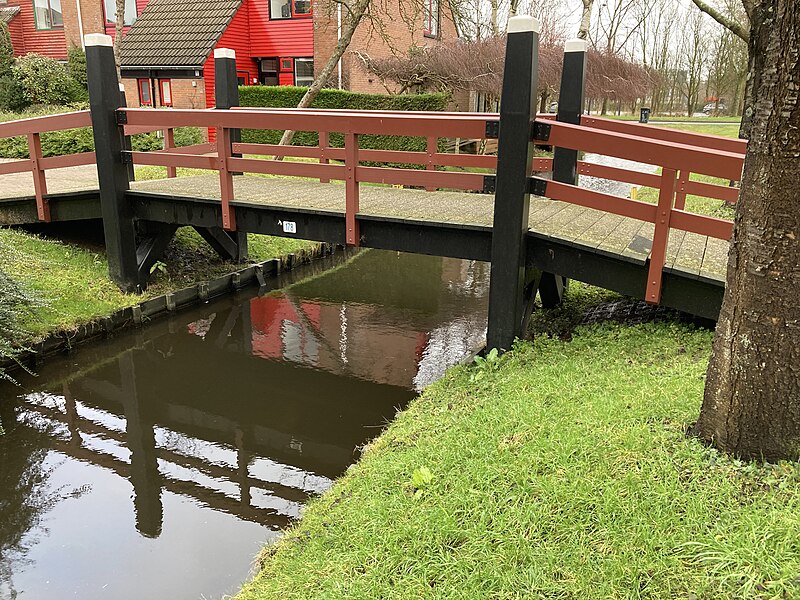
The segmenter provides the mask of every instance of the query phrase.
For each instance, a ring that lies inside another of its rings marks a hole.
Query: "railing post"
[[[164,150],[167,151],[175,147],[174,136],[174,131],[172,128],[168,128],[163,130],[164,142]],[[167,178],[177,178],[177,167],[167,167]]]
[[[532,170],[533,148],[531,129],[531,118],[535,113],[540,22],[526,15],[509,18],[505,65],[505,71],[501,97],[496,186],[492,240],[490,294],[487,339],[487,348],[510,349],[515,337],[521,334],[524,309],[525,268],[526,252],[525,243],[528,226],[530,197],[529,180]]]
[[[359,142],[357,134],[349,132],[345,134],[345,157],[346,179],[345,183],[346,193],[346,244],[352,246],[360,246],[360,238],[359,227],[356,216],[359,211],[359,187],[357,176]]]
[[[126,201],[125,195],[129,188],[128,170],[122,159],[123,141],[123,132],[116,119],[116,112],[120,107],[120,93],[115,64],[111,37],[103,34],[90,34],[86,36],[87,74],[93,131],[106,250],[111,279],[126,292],[134,292],[140,289],[136,251],[135,224],[132,206]]]
[[[319,164],[329,164],[329,160],[327,157],[327,152],[330,147],[330,141],[329,132],[325,131],[320,131],[318,134],[318,143],[320,150],[320,157]],[[331,179],[325,178],[320,178],[320,183],[329,183]]]
[[[39,220],[45,222],[51,222],[50,210],[48,201],[45,197],[47,193],[47,188],[45,171],[41,167],[40,162],[43,157],[42,153],[40,133],[28,133],[27,138],[33,178],[37,209],[37,215]]]
[[[434,157],[438,150],[438,137],[427,137],[427,157],[426,170],[430,171],[434,171],[436,167],[434,163]],[[437,187],[427,186],[425,190],[431,192],[436,191]]]
[[[558,104],[557,121],[579,125],[583,108],[585,92],[585,79],[587,55],[587,44],[585,40],[575,39],[566,42],[565,46],[564,57]],[[577,185],[577,171],[578,151],[570,149],[556,147],[554,151],[553,170],[553,181]]]
[[[120,108],[126,108],[127,104],[124,85],[120,82],[119,86],[120,96]],[[135,169],[132,161],[127,164],[128,178],[130,183],[135,181]],[[132,143],[130,135],[123,135],[123,150],[128,151],[132,151]]]
[[[674,206],[676,209],[683,210],[685,209],[685,205],[687,193],[687,188],[691,173],[690,173],[685,170],[678,171],[678,180]]]
[[[217,130],[217,140],[218,156],[226,156],[226,163],[225,172],[220,171],[221,183],[221,190],[223,201],[223,228],[227,230],[237,245],[237,262],[246,260],[248,252],[247,233],[237,231],[234,209],[228,205],[234,196],[233,175],[243,175],[238,172],[228,172],[227,167],[227,157],[241,157],[241,153],[233,153],[232,148],[234,143],[241,143],[241,129],[236,129]],[[240,105],[235,50],[226,48],[217,48],[214,52],[215,86],[215,103],[217,109],[227,110]]]
[[[219,172],[220,182],[222,222],[223,229],[229,232],[236,232],[236,220],[235,209],[229,205],[234,197],[234,187],[232,174],[229,169],[227,161],[231,156],[231,145],[230,140],[231,130],[222,126],[217,126],[217,164]]]
[[[652,304],[659,304],[661,297],[663,268],[666,260],[666,252],[669,239],[671,213],[676,190],[676,180],[677,174],[675,170],[664,168],[662,172],[660,189],[649,266],[647,286],[645,296],[645,302]]]
[[[236,55],[234,50],[226,48],[216,48],[214,52],[215,86],[215,102],[216,108],[226,110],[240,105],[236,64]],[[241,129],[230,129],[230,144],[241,143]],[[231,156],[241,157],[241,154],[232,153]]]

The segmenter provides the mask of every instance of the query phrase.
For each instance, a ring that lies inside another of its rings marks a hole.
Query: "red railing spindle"
[[[319,139],[319,143],[320,155],[319,164],[329,164],[329,160],[327,156],[327,152],[329,149],[329,132],[325,131],[321,131],[318,133]],[[320,183],[329,183],[331,179],[325,178],[320,178]]]
[[[170,128],[166,128],[163,132],[164,138],[164,151],[168,151],[171,149],[175,148],[174,135],[174,129]],[[177,177],[177,167],[167,167],[167,178],[173,178]]]
[[[677,189],[675,199],[674,208],[684,211],[687,193],[687,185],[691,175],[691,173],[685,170],[678,171]]]
[[[666,169],[662,170],[660,190],[651,251],[647,285],[645,296],[646,303],[659,304],[661,297],[663,267],[665,263],[670,230],[670,221],[676,189],[677,173],[674,169]]]
[[[345,134],[345,158],[346,178],[345,182],[346,194],[346,244],[353,246],[359,246],[360,242],[359,228],[356,216],[359,211],[359,184],[357,179],[357,175],[359,143],[358,134],[349,132]]]
[[[47,193],[47,188],[45,171],[41,167],[42,152],[41,145],[40,134],[35,132],[27,134],[28,145],[35,192],[38,219],[45,222],[50,222],[51,218],[49,204],[45,196]]]
[[[434,161],[438,148],[438,138],[429,136],[427,139],[427,153],[426,170],[431,171],[435,170],[436,166]],[[437,188],[433,186],[427,186],[425,189],[430,192],[435,191]]]
[[[235,211],[230,205],[234,197],[234,192],[233,177],[228,165],[228,161],[231,157],[231,142],[230,129],[220,126],[216,127],[217,135],[217,159],[220,181],[220,187],[222,210],[222,225],[224,230],[229,231],[236,231],[236,226]]]

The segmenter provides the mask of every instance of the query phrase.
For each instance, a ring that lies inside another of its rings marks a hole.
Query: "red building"
[[[341,34],[343,19],[341,5],[331,0],[236,0],[126,0],[121,72],[129,106],[173,106],[183,108],[204,108],[214,105],[214,48],[230,48],[236,51],[239,79],[242,85],[311,85],[316,67],[321,68],[330,56]],[[426,0],[424,10],[409,18],[417,4],[404,0],[389,0],[381,4],[380,18],[360,25],[330,84],[355,91],[386,92],[386,88],[363,70],[358,54],[364,52],[376,57],[457,36],[452,16],[444,13],[437,0]],[[115,0],[0,0],[0,19],[8,22],[16,55],[35,52],[61,60],[66,58],[68,47],[80,45],[84,35],[92,33],[114,34]]]

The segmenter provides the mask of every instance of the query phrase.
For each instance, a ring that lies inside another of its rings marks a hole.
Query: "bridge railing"
[[[96,164],[95,152],[77,153],[59,156],[44,157],[42,152],[41,133],[81,128],[92,126],[90,112],[87,110],[74,112],[36,117],[0,123],[0,138],[25,137],[27,142],[29,158],[0,163],[0,175],[32,172],[38,219],[47,223],[51,221],[50,207],[47,198],[48,193],[46,171],[68,167]]]
[[[130,127],[165,129],[186,126],[213,128],[217,133],[216,155],[200,155],[176,149],[165,152],[129,152],[134,164],[214,170],[219,172],[223,227],[228,230],[236,230],[235,214],[230,204],[234,200],[233,173],[251,173],[313,178],[323,181],[338,180],[345,182],[346,239],[348,244],[358,245],[359,184],[363,183],[414,186],[429,189],[447,189],[481,191],[485,189],[484,173],[439,171],[436,167],[491,168],[497,161],[491,157],[438,152],[438,138],[460,138],[484,139],[497,137],[497,116],[478,113],[451,113],[293,109],[174,110],[118,109],[118,120]],[[289,129],[320,132],[320,146],[311,147],[232,143],[232,132],[243,128],[273,130]],[[427,152],[364,149],[360,147],[359,138],[364,135],[385,135],[426,138]],[[393,166],[367,166],[363,162],[423,165],[425,170],[406,169]],[[343,148],[330,147],[331,133],[344,134]],[[317,159],[318,163],[283,161],[284,156]],[[240,157],[236,154],[253,154],[273,157],[268,159]]]
[[[709,136],[673,131],[664,136],[663,132],[628,124],[623,127],[598,128],[535,118],[532,124],[532,137],[535,142],[648,164],[661,169],[661,174],[644,174],[616,168],[581,164],[578,172],[657,188],[659,192],[657,205],[596,191],[569,184],[533,177],[531,183],[536,192],[550,198],[652,223],[654,227],[645,300],[652,303],[660,302],[663,269],[665,264],[670,230],[675,229],[725,240],[731,239],[733,224],[730,220],[690,213],[685,210],[685,198],[688,191],[699,192],[710,197],[722,196],[713,184],[688,185],[689,173],[695,173],[735,181],[741,178],[745,155],[737,151],[744,142]]]

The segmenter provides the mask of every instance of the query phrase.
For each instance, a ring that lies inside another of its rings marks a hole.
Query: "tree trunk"
[[[357,0],[354,6],[350,7],[348,14],[349,21],[332,54],[323,68],[298,104],[296,108],[308,108],[312,103],[333,72],[350,43],[357,27],[363,18],[370,5],[371,0]],[[291,145],[296,131],[286,129],[279,143],[281,145]],[[282,157],[275,156],[276,160],[281,160]]]
[[[594,0],[582,0],[583,7],[582,11],[582,15],[577,36],[580,39],[588,39],[591,17],[592,8]]]
[[[800,281],[800,165],[800,61],[800,4],[792,0],[758,0],[752,18],[749,50],[752,68],[748,83],[753,93],[752,133],[746,159],[729,258],[726,290],[714,341],[712,358],[709,366],[703,404],[694,432],[720,449],[743,458],[774,460],[800,458],[800,303],[796,300]]]
[[[118,81],[121,81],[121,46],[124,23],[125,4],[125,0],[116,0],[115,5],[115,35],[113,47],[113,51],[116,65]]]

